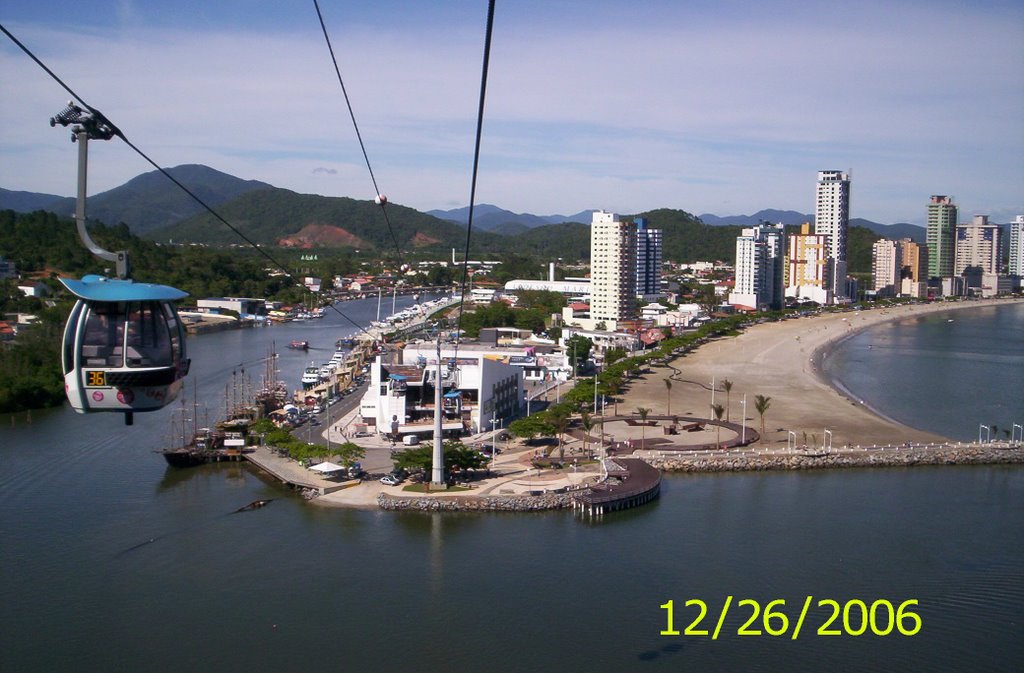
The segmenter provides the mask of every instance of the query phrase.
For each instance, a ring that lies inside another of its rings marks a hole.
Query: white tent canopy
[[[345,470],[345,467],[329,462],[324,462],[311,467],[309,469],[325,474],[327,474]]]

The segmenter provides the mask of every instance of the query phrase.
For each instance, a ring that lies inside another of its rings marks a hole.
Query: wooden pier
[[[616,479],[592,487],[576,495],[573,503],[574,509],[590,516],[602,516],[608,512],[626,509],[643,505],[656,499],[660,493],[661,472],[641,459],[617,458],[610,461],[617,468],[610,471],[609,476]]]

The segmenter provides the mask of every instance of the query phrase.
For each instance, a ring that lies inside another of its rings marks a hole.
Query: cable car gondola
[[[61,278],[61,283],[78,298],[65,327],[62,357],[66,394],[73,408],[80,413],[103,411],[127,413],[126,422],[130,425],[132,412],[157,410],[174,400],[188,371],[190,362],[186,356],[184,329],[172,302],[185,297],[187,293],[172,287],[89,275],[80,280]]]
[[[134,411],[157,411],[175,399],[188,372],[190,361],[186,358],[184,329],[172,302],[188,296],[186,292],[168,286],[135,282],[130,279],[130,261],[127,251],[110,252],[97,245],[90,236],[86,226],[86,190],[88,143],[90,139],[108,140],[121,133],[101,114],[90,107],[87,112],[70,100],[67,107],[50,120],[51,125],[72,126],[72,141],[78,143],[78,188],[75,217],[79,237],[87,249],[102,260],[116,263],[117,279],[89,274],[80,280],[60,278],[61,283],[78,298],[65,326],[62,360],[66,394],[75,412],[123,412],[128,425],[132,425]]]

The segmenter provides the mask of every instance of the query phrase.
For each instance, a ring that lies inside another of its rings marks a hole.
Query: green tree
[[[576,334],[565,341],[565,352],[569,358],[569,362],[575,372],[579,364],[588,361],[593,344],[592,340],[579,334]]]
[[[567,416],[559,414],[555,414],[550,421],[558,440],[558,447],[559,457],[561,461],[564,461],[564,451],[563,436],[567,429],[569,424],[569,420]]]
[[[711,407],[715,417],[716,421],[721,421],[725,410],[723,406],[719,404],[713,404]],[[716,448],[721,448],[720,435],[721,426],[716,423]]]
[[[411,472],[416,471],[422,471],[429,475],[432,467],[432,454],[433,450],[432,446],[428,444],[412,447],[400,451],[394,454],[392,459],[396,469],[403,469]]]
[[[755,407],[760,417],[760,427],[762,440],[765,440],[765,424],[764,417],[766,412],[770,406],[771,397],[758,394],[755,397]]]
[[[444,441],[444,454],[446,470],[449,474],[457,471],[476,470],[486,468],[487,464],[487,458],[477,450],[466,446],[458,440]]]
[[[618,347],[614,347],[606,350],[604,356],[605,365],[611,365],[627,356],[627,352],[624,348]]]
[[[588,454],[589,434],[595,425],[592,417],[589,412],[584,411],[581,415],[580,424],[583,431],[584,452]]]
[[[730,401],[733,384],[729,379],[724,379],[722,385],[723,388],[727,395],[726,412],[726,421],[729,422],[730,420],[730,410],[731,406]]]
[[[651,409],[643,407],[638,407],[636,411],[639,416],[641,420],[641,431],[642,435],[641,444],[641,449],[645,448],[645,439],[646,421]]]
[[[530,416],[514,420],[508,426],[509,431],[516,437],[530,441],[534,440],[537,436],[552,436],[554,429],[544,413],[538,413]]]
[[[609,381],[606,385],[607,391],[613,402],[614,408],[614,415],[618,416],[617,409],[617,404],[618,400],[617,395],[621,393],[623,389],[623,385],[620,379],[616,379]]]
[[[335,454],[343,466],[350,467],[356,462],[363,459],[366,453],[364,448],[350,441],[347,441],[337,446],[335,450]]]

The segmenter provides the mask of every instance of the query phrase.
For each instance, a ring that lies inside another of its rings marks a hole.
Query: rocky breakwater
[[[573,496],[569,493],[549,493],[537,495],[508,495],[473,497],[397,497],[382,493],[377,496],[377,504],[382,509],[396,511],[496,511],[527,512],[571,508]]]
[[[767,452],[726,453],[719,455],[682,455],[645,458],[650,465],[667,472],[718,472],[741,471],[794,470],[870,467],[903,467],[923,465],[1020,464],[1024,463],[1024,450],[1020,447],[1011,447],[1004,445],[932,445],[922,446],[859,450],[845,450],[813,455],[799,453]]]

